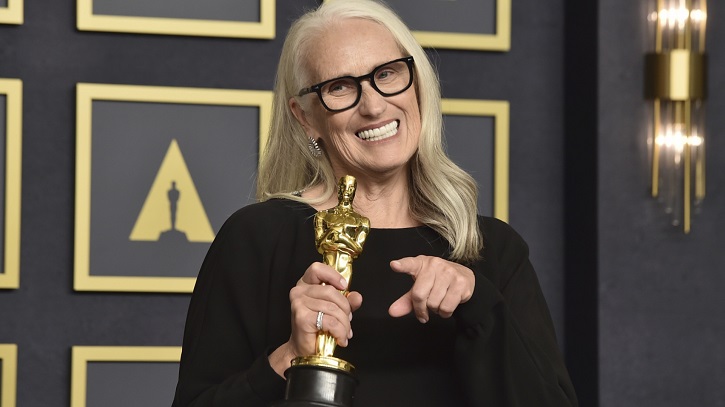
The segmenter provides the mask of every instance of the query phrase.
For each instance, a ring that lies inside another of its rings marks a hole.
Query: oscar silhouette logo
[[[172,139],[129,237],[130,241],[138,241],[157,242],[174,244],[211,242],[215,235],[204,207],[176,139]]]
[[[287,387],[285,401],[276,405],[285,407],[320,406],[331,406],[348,407],[352,405],[357,379],[354,374],[354,367],[351,363],[333,356],[336,345],[335,338],[321,330],[317,335],[314,355],[298,357],[292,361],[292,366],[286,371]],[[357,185],[354,177],[348,175],[341,178],[338,184],[338,205],[330,209],[318,212],[314,220],[314,232],[318,252],[322,254],[323,262],[337,270],[350,286],[352,275],[352,263],[362,252],[364,243],[370,232],[370,224],[369,219],[355,212],[352,207]],[[347,295],[346,289],[342,294]]]

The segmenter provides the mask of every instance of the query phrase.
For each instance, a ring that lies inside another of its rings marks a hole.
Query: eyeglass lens
[[[411,79],[411,72],[408,64],[404,61],[395,61],[379,67],[369,75],[372,87],[384,96],[390,96],[402,92],[410,85]],[[327,83],[320,89],[320,95],[325,105],[332,110],[341,110],[351,107],[357,103],[360,93],[362,89],[358,79],[350,77],[343,77]]]

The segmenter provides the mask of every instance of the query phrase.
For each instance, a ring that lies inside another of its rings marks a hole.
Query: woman
[[[442,149],[439,81],[426,55],[399,18],[385,6],[370,0],[330,1],[294,22],[286,39],[278,68],[271,133],[258,178],[258,203],[239,210],[223,225],[202,266],[189,310],[179,379],[174,406],[264,406],[283,397],[285,371],[294,357],[313,354],[319,324],[339,344],[335,355],[356,365],[359,381],[355,406],[576,406],[575,394],[558,350],[550,316],[522,239],[505,223],[476,215],[477,194],[474,180],[449,160]],[[371,229],[362,254],[355,262],[352,290],[346,298],[338,293],[348,287],[335,270],[321,263],[314,242],[313,219],[316,212],[337,205],[336,181],[345,174],[358,179],[353,209],[370,220]]]

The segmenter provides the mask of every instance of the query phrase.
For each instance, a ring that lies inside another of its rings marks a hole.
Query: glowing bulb
[[[668,148],[674,148],[678,152],[683,152],[685,144],[686,145],[697,147],[702,145],[704,141],[702,137],[696,135],[686,136],[680,131],[668,131],[664,134],[659,134],[655,139],[655,144]]]
[[[696,135],[693,135],[688,137],[688,144],[692,146],[697,147],[701,146],[703,142],[703,139],[700,137]]]
[[[691,19],[696,23],[700,23],[705,21],[706,19],[706,13],[701,10],[697,9],[692,11],[690,14]]]

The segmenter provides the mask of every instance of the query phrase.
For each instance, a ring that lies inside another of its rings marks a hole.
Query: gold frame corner
[[[467,99],[456,99],[444,98],[441,103],[442,113],[446,115],[477,116],[493,117],[494,121],[494,187],[493,216],[505,222],[509,222],[509,195],[510,141],[510,106],[508,101]]]

